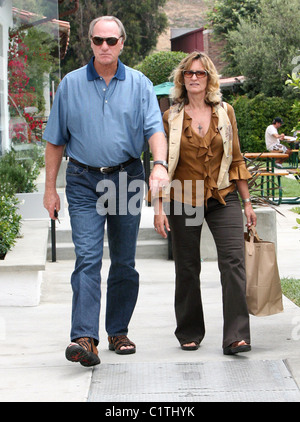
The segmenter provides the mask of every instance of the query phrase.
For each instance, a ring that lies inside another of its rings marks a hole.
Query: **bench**
[[[260,186],[261,196],[266,198],[271,199],[274,204],[279,205],[281,204],[283,199],[282,194],[281,177],[290,175],[288,171],[280,171],[276,172],[270,171],[266,171],[266,169],[261,170],[257,170],[252,176],[256,178],[261,177]],[[275,193],[278,189],[278,198],[276,198]],[[277,182],[274,181],[277,179]]]
[[[299,149],[291,149],[292,153],[289,158],[289,166],[285,168],[290,169],[297,169],[299,164]]]

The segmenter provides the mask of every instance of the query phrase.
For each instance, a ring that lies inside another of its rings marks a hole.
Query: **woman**
[[[200,286],[200,241],[202,222],[197,219],[191,220],[191,209],[196,211],[201,209],[201,192],[203,192],[204,216],[216,242],[223,295],[223,313],[224,317],[223,340],[223,354],[234,354],[251,350],[250,339],[249,316],[246,301],[246,280],[245,276],[243,222],[242,211],[237,191],[242,199],[248,226],[256,225],[256,217],[251,204],[247,180],[252,177],[246,168],[240,149],[236,121],[233,108],[228,104],[222,103],[219,87],[219,78],[214,65],[208,56],[202,53],[194,52],[184,58],[174,72],[173,106],[165,112],[163,117],[165,129],[169,142],[169,177],[176,188],[170,190],[169,221],[162,205],[163,196],[156,200],[154,223],[156,231],[166,238],[165,228],[171,231],[176,273],[175,310],[177,325],[175,333],[183,350],[197,350],[204,336],[205,332]],[[203,190],[197,188],[196,181],[203,181]],[[192,181],[189,186],[186,181]]]

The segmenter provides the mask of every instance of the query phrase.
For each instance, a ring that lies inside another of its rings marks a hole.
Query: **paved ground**
[[[93,370],[65,361],[64,350],[68,343],[70,326],[71,294],[69,280],[74,261],[48,262],[42,287],[42,299],[39,307],[27,308],[0,307],[0,401],[46,402],[125,401],[164,401],[166,397],[184,400],[179,394],[182,388],[187,393],[186,400],[209,401],[214,399],[224,401],[299,401],[300,369],[299,341],[300,337],[300,309],[284,297],[284,313],[262,318],[251,317],[253,351],[239,357],[223,356],[221,348],[222,332],[221,294],[217,262],[204,262],[202,268],[202,287],[206,325],[206,337],[197,352],[185,352],[181,350],[173,334],[175,326],[173,307],[174,283],[174,262],[165,260],[138,260],[137,265],[141,275],[140,295],[130,328],[130,336],[137,345],[137,354],[128,356],[120,356],[107,350],[107,340],[103,325],[105,318],[101,317],[101,339],[99,347],[102,364]],[[300,232],[292,229],[296,215],[287,210],[292,206],[280,206],[286,217],[277,216],[278,244],[278,261],[281,276],[300,278],[299,251],[300,245]],[[246,373],[250,382],[246,388],[237,388]],[[109,263],[106,259],[103,266],[103,278],[105,281]],[[110,379],[114,381],[115,389],[106,389]],[[181,378],[174,376],[179,364],[181,369]],[[104,281],[102,307],[105,308],[105,285]],[[141,389],[135,388],[137,378]],[[212,394],[202,394],[205,388]],[[269,384],[273,376],[274,383]]]

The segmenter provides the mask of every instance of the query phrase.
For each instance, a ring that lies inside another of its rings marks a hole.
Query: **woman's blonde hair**
[[[210,105],[215,105],[221,102],[222,95],[220,89],[219,76],[215,67],[211,59],[204,53],[195,51],[184,58],[174,70],[171,76],[173,78],[174,86],[172,90],[170,95],[171,99],[174,104],[181,103],[188,104],[189,100],[188,101],[187,91],[184,84],[184,80],[183,71],[190,69],[193,61],[198,59],[202,64],[205,70],[207,70],[208,74],[207,78],[208,78],[206,91],[205,102]]]

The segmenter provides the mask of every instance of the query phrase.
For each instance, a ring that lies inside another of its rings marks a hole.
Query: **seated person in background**
[[[283,145],[282,145],[280,141],[284,139],[285,135],[283,134],[278,134],[278,129],[284,124],[282,119],[280,117],[276,117],[273,121],[272,124],[268,126],[265,133],[265,137],[266,147],[268,151],[273,152],[279,152],[290,155],[292,152],[290,149]],[[283,168],[282,164],[285,160],[287,158],[282,158],[284,159],[277,159],[276,162],[276,166],[280,168]]]

